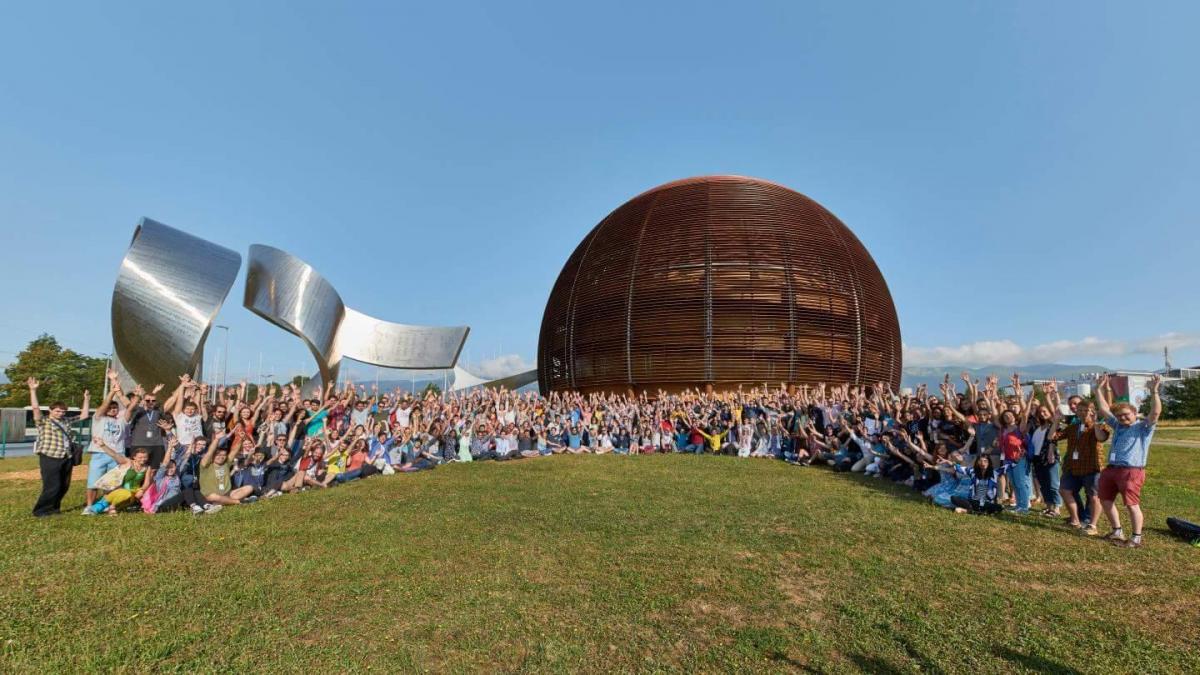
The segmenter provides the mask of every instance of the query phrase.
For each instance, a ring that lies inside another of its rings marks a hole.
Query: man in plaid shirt
[[[33,509],[33,516],[41,517],[60,514],[61,503],[70,486],[73,464],[71,431],[65,418],[66,406],[61,401],[50,404],[48,417],[43,417],[37,398],[38,381],[31,377],[26,381],[29,387],[31,407],[37,432],[34,453],[38,455],[42,484],[42,491]],[[84,419],[89,413],[89,392],[85,390],[82,411]]]

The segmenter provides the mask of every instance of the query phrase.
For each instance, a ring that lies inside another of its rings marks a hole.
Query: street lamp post
[[[221,384],[222,387],[226,386],[226,382],[228,359],[229,327],[225,325],[217,325],[214,327],[225,331],[225,337],[223,351],[223,360]]]

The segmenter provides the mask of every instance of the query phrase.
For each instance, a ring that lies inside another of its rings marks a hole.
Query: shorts
[[[1099,487],[1100,473],[1097,472],[1078,476],[1067,473],[1063,473],[1060,478],[1060,490],[1072,493],[1076,493],[1083,490],[1089,499],[1097,495]]]
[[[1099,482],[1099,496],[1102,501],[1114,501],[1118,493],[1121,495],[1126,506],[1135,506],[1140,504],[1140,492],[1145,479],[1145,469],[1140,467],[1110,466],[1101,471]]]
[[[87,489],[95,489],[96,482],[106,473],[112,469],[116,468],[119,464],[112,458],[104,453],[92,452],[90,455],[87,482]]]

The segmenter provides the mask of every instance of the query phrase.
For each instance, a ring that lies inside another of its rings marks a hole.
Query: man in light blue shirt
[[[1118,545],[1132,548],[1141,547],[1144,516],[1140,508],[1140,494],[1145,478],[1145,468],[1151,441],[1162,407],[1160,396],[1161,376],[1155,375],[1150,379],[1151,411],[1144,420],[1137,420],[1137,411],[1130,403],[1121,402],[1109,407],[1111,391],[1107,374],[1100,376],[1096,383],[1097,408],[1100,415],[1113,429],[1112,442],[1107,465],[1101,473],[1099,484],[1099,496],[1103,510],[1113,530],[1106,538]],[[1115,501],[1119,492],[1128,511],[1133,531],[1130,540],[1125,539]]]

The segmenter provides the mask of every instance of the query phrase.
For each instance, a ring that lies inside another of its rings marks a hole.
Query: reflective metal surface
[[[414,369],[446,369],[454,366],[469,331],[468,327],[437,327],[405,325],[379,320],[347,307],[335,289],[307,263],[286,252],[269,246],[253,245],[250,249],[244,301],[244,306],[252,312],[301,338],[315,357],[323,383],[336,381],[341,359],[347,358],[382,367]]]
[[[114,353],[113,361],[125,387],[140,383],[148,388],[158,383],[165,384],[167,393],[175,388],[180,374],[197,374],[202,358],[203,345],[214,319],[236,278],[241,262],[239,253],[144,217],[138,224],[119,271],[113,293],[111,310]]]
[[[484,380],[460,367],[453,368],[454,378],[450,391],[459,391],[479,386],[486,388],[502,388],[514,390],[538,380],[538,373],[536,369],[489,381]]]

